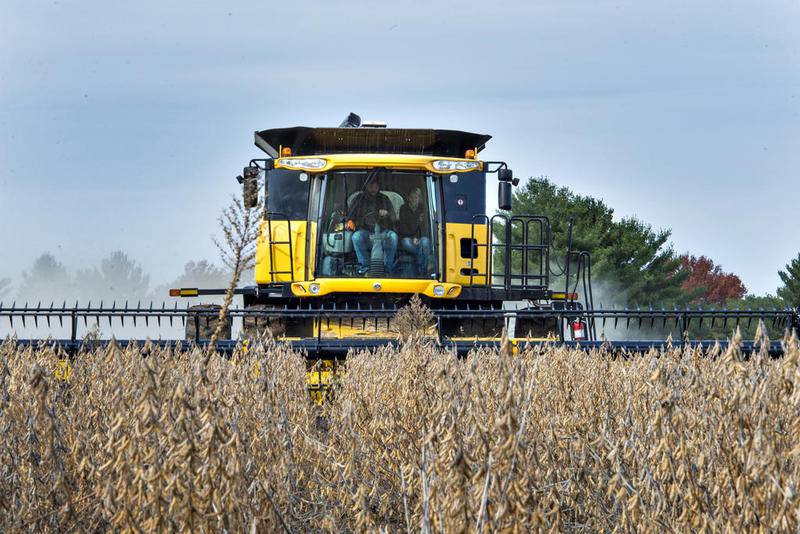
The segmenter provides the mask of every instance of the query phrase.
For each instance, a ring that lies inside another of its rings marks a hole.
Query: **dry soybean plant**
[[[735,347],[727,351],[667,350],[626,359],[553,347],[511,355],[482,349],[461,360],[414,337],[398,348],[350,355],[345,376],[333,400],[319,407],[307,399],[304,357],[267,338],[228,359],[212,354],[207,364],[208,381],[200,379],[206,355],[197,349],[182,353],[150,346],[140,349],[90,346],[72,360],[70,373],[54,374],[64,356],[46,347],[22,350],[7,341],[0,349],[0,531],[285,531],[490,532],[523,531],[798,531],[800,524],[800,350],[794,338],[781,361],[755,354],[746,359]]]
[[[429,334],[436,323],[433,313],[422,301],[418,295],[414,294],[409,300],[409,303],[398,310],[392,321],[392,326],[394,333],[396,333],[400,339],[406,341],[416,337],[420,337]]]
[[[255,207],[247,208],[238,196],[233,196],[230,203],[222,212],[218,218],[218,222],[222,235],[222,241],[214,237],[214,242],[220,254],[222,262],[231,271],[231,279],[226,290],[209,346],[213,348],[226,326],[228,310],[233,300],[236,288],[244,271],[254,266],[256,254],[256,245],[261,225],[260,217],[265,200],[262,195],[258,195]]]

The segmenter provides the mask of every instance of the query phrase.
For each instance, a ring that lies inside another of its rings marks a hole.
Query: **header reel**
[[[729,343],[726,339],[736,328],[753,329],[762,324],[761,337],[741,344],[743,352],[765,350],[772,356],[781,356],[792,334],[800,335],[800,309],[749,310],[677,309],[583,309],[578,305],[567,305],[560,309],[480,309],[455,305],[431,310],[437,329],[433,341],[444,350],[454,350],[461,356],[478,347],[499,347],[502,339],[468,338],[444,334],[443,322],[450,320],[471,321],[498,324],[505,328],[519,348],[559,345],[624,353],[640,353],[668,345],[667,336],[671,336],[670,345],[709,348],[717,344],[724,349]],[[150,343],[180,347],[208,344],[202,333],[208,331],[208,323],[217,319],[220,309],[216,306],[166,307],[166,305],[106,306],[53,304],[32,306],[0,303],[0,321],[7,326],[7,338],[21,346],[44,344],[59,347],[72,354],[79,350],[86,332],[93,325],[112,333],[118,328],[141,325],[158,328],[193,323],[194,339],[131,339],[110,335],[92,342],[103,344],[113,341],[121,345]],[[228,313],[235,326],[243,321],[263,328],[272,321],[313,320],[317,326],[336,324],[362,327],[373,323],[390,328],[400,306],[316,306],[310,303],[301,307],[233,308]],[[344,357],[350,351],[398,344],[394,336],[338,339],[322,337],[318,334],[304,339],[287,339],[283,341],[306,353],[309,358]],[[515,325],[525,321],[537,321],[558,325],[549,337],[529,338],[522,332],[514,332]],[[609,332],[617,334],[624,331],[640,332],[648,330],[656,334],[647,339],[613,339]],[[233,351],[244,338],[240,335],[237,339],[221,340],[215,348],[224,354]],[[714,337],[692,340],[692,330],[715,333]],[[579,335],[574,328],[575,322],[584,324],[584,335]],[[56,321],[62,333],[52,336]],[[768,331],[776,338],[765,343]],[[18,329],[38,335],[21,335]]]

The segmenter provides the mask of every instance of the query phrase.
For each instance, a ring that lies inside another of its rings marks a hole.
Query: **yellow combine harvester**
[[[243,333],[246,337],[269,329],[275,337],[289,341],[318,359],[344,356],[349,349],[368,348],[391,343],[397,338],[391,319],[416,293],[435,314],[435,334],[440,342],[457,345],[462,353],[477,342],[497,342],[507,328],[511,337],[563,339],[563,332],[570,330],[563,317],[519,313],[527,311],[578,308],[574,293],[552,291],[548,288],[550,225],[546,217],[533,215],[510,215],[512,187],[519,183],[505,162],[478,159],[490,136],[454,130],[388,128],[382,123],[361,124],[360,118],[352,113],[339,128],[290,127],[255,132],[255,144],[269,156],[251,161],[238,178],[243,187],[245,207],[254,207],[262,190],[266,199],[257,248],[254,286],[239,290],[244,299]],[[486,189],[490,175],[498,180],[498,214],[487,214]],[[216,293],[220,290],[183,289],[181,297]]]
[[[480,160],[478,156],[491,136],[459,131],[424,129],[393,129],[375,123],[358,126],[360,119],[352,114],[341,128],[282,128],[255,132],[255,143],[271,158],[251,161],[241,177],[246,205],[253,207],[262,175],[267,199],[257,249],[254,287],[244,291],[244,307],[276,312],[286,310],[396,310],[417,293],[431,310],[464,310],[439,322],[442,337],[499,337],[505,322],[502,316],[481,316],[480,310],[501,310],[508,300],[532,306],[550,305],[553,297],[566,297],[548,290],[549,222],[545,217],[532,215],[486,215],[486,179],[494,173],[499,181],[498,207],[503,211],[511,208],[511,187],[519,182],[505,162]],[[324,320],[300,313],[268,317],[274,334],[289,338],[343,338],[387,334],[369,324],[357,327],[351,322]],[[516,323],[517,333],[543,335],[555,331],[555,324]],[[363,312],[362,319],[374,319],[377,315]]]
[[[228,310],[233,323],[240,324],[239,339],[216,339],[215,350],[229,354],[238,349],[240,341],[267,332],[308,356],[312,395],[331,380],[338,360],[354,350],[397,344],[400,325],[395,315],[417,294],[426,307],[417,310],[432,320],[421,327],[441,348],[463,355],[477,347],[499,347],[504,329],[512,346],[554,341],[568,346],[639,354],[661,346],[670,334],[672,345],[710,348],[739,324],[747,328],[762,322],[771,330],[772,342],[759,339],[741,343],[744,351],[759,350],[778,357],[784,352],[782,341],[800,330],[800,310],[636,309],[606,309],[593,307],[589,254],[572,250],[572,224],[568,225],[567,250],[551,256],[551,226],[546,216],[511,214],[512,187],[519,183],[505,162],[478,159],[491,136],[454,130],[386,128],[383,124],[363,124],[353,113],[339,128],[281,128],[255,132],[255,142],[269,157],[251,160],[240,177],[245,207],[256,208],[260,196],[266,198],[258,239],[254,285],[238,289],[244,306]],[[218,309],[209,306],[179,307],[111,306],[4,305],[0,301],[0,318],[14,330],[14,321],[44,321],[70,325],[68,339],[19,339],[18,344],[54,343],[73,355],[82,349],[78,323],[107,321],[156,323],[186,321],[186,340],[112,340],[121,346],[152,344],[184,348],[209,343]],[[488,178],[497,179],[499,211],[488,215],[486,194]],[[170,289],[171,296],[224,295],[224,289]],[[609,339],[607,330],[630,329],[623,340]],[[655,332],[654,338],[637,340],[631,337],[646,327]],[[706,339],[690,340],[692,329]],[[229,323],[222,338],[232,338]],[[553,281],[562,289],[551,290]]]

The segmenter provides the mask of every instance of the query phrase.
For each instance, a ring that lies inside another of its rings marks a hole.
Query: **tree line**
[[[613,209],[600,199],[578,194],[543,177],[530,179],[514,193],[513,213],[545,215],[549,218],[553,231],[552,254],[555,259],[560,253],[566,259],[569,220],[573,221],[572,250],[587,251],[591,254],[596,307],[599,299],[606,305],[665,307],[708,306],[742,309],[800,307],[800,254],[778,273],[782,282],[775,294],[759,295],[749,294],[741,279],[735,274],[726,272],[709,257],[677,253],[670,242],[671,229],[656,229],[635,217],[615,218]]]
[[[167,300],[169,288],[192,287],[224,287],[230,282],[231,272],[206,260],[190,261],[184,265],[184,271],[167,284],[151,285],[150,278],[137,261],[124,252],[118,250],[111,253],[93,267],[70,270],[50,252],[41,254],[23,274],[16,285],[8,278],[0,279],[0,299],[34,302],[66,301],[69,305],[77,301],[83,304],[90,300],[96,304],[102,300],[106,303],[127,301],[134,305],[138,299],[143,302]]]

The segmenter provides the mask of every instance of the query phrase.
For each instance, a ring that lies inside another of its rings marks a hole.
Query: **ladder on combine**
[[[287,215],[279,212],[266,212],[265,216],[265,220],[267,224],[267,234],[270,265],[269,273],[271,282],[281,282],[294,281],[294,254],[292,242],[292,222]],[[273,226],[273,222],[277,222],[286,223],[287,236],[286,240],[273,240],[273,229],[278,227]],[[276,269],[275,257],[284,254],[288,255],[288,269]],[[279,250],[279,247],[286,247],[287,250]],[[280,278],[288,276],[288,280]]]

